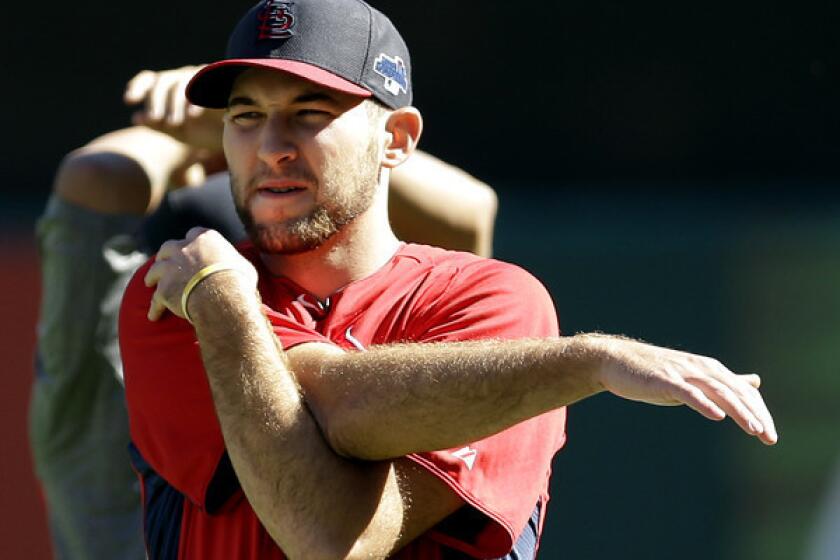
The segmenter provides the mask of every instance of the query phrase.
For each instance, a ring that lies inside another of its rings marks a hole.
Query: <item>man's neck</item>
[[[264,264],[272,274],[288,278],[307,291],[320,299],[325,299],[348,284],[371,275],[387,263],[397,251],[400,243],[385,220],[384,224],[374,213],[365,213],[349,224],[345,226],[317,249],[294,255],[261,255]]]

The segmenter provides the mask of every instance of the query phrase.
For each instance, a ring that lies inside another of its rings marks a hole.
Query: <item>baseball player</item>
[[[167,239],[183,237],[190,228],[199,225],[215,229],[234,242],[246,236],[233,205],[227,173],[213,173],[225,165],[221,153],[221,112],[188,106],[182,90],[198,68],[186,67],[158,72],[142,71],[127,85],[126,102],[143,105],[134,117],[136,126],[103,135],[65,158],[57,174],[53,195],[38,226],[43,273],[43,303],[39,320],[37,372],[32,391],[30,436],[37,473],[43,489],[56,559],[145,559],[141,527],[140,496],[128,456],[128,429],[122,385],[122,369],[116,342],[116,315],[123,289],[134,271]],[[485,253],[490,249],[496,201],[492,190],[469,175],[429,155],[423,154],[391,177],[390,188],[393,225],[407,239]],[[419,194],[436,193],[427,199]]]
[[[777,438],[771,417],[757,390],[757,376],[737,376],[714,360],[601,334],[559,338],[551,299],[535,278],[515,266],[466,254],[399,242],[388,225],[388,174],[413,155],[423,127],[419,111],[412,107],[410,60],[403,40],[385,16],[359,0],[266,1],[249,11],[232,32],[227,59],[201,69],[186,91],[194,105],[226,109],[224,143],[236,206],[251,240],[237,249],[212,230],[192,229],[182,241],[167,241],[130,282],[121,307],[120,332],[135,466],[143,486],[146,538],[150,558],[369,558],[534,557],[544,517],[551,457],[565,443],[565,405],[604,390],[655,404],[687,404],[713,420],[730,415],[746,432],[771,445]]]

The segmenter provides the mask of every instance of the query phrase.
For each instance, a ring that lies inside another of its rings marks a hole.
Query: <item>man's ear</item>
[[[392,112],[385,123],[386,141],[382,158],[382,165],[387,168],[395,168],[404,162],[415,150],[423,130],[423,121],[420,113],[415,107],[403,107]]]

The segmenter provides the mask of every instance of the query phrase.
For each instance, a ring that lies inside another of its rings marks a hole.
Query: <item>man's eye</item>
[[[252,122],[260,118],[260,113],[252,111],[245,111],[247,112],[236,113],[231,115],[230,119],[234,122],[239,123],[245,123]]]
[[[302,109],[297,113],[300,118],[309,119],[329,118],[330,113],[326,111],[317,109]]]

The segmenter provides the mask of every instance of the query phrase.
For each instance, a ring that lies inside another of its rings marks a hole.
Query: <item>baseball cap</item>
[[[272,69],[289,73],[329,88],[361,97],[374,97],[388,107],[394,109],[410,105],[412,100],[410,58],[406,44],[394,26],[385,15],[361,0],[263,0],[249,10],[236,26],[229,40],[225,59],[208,65],[198,72],[188,84],[186,94],[192,104],[212,108],[225,108],[236,77],[249,67]]]

